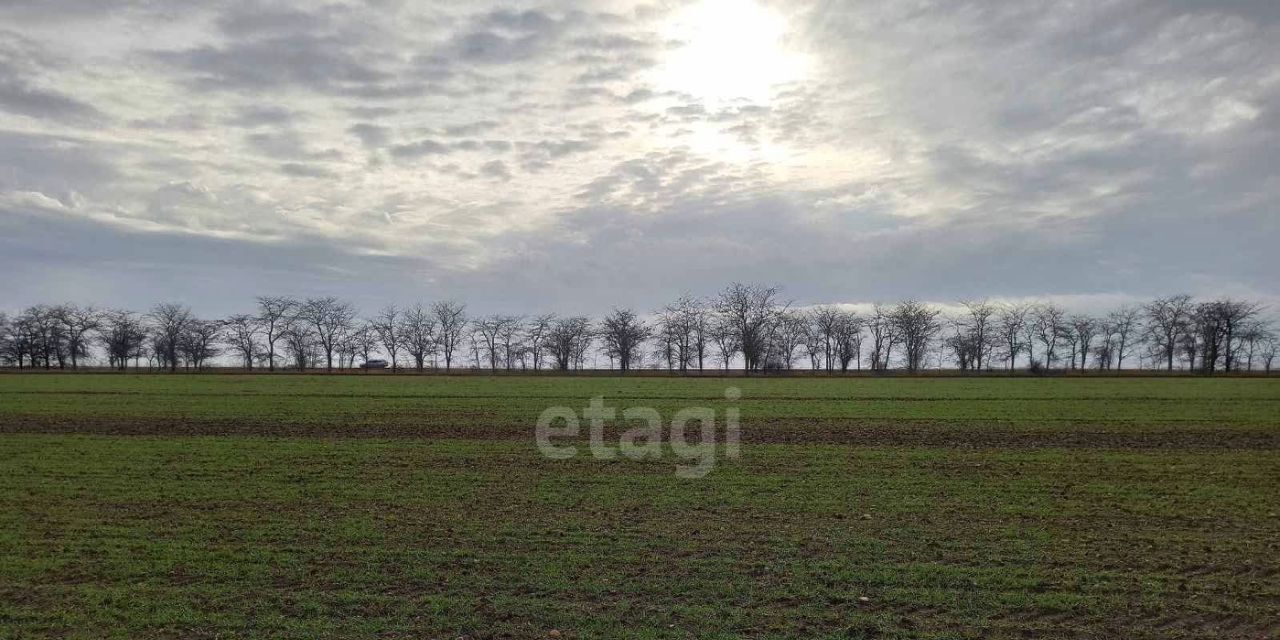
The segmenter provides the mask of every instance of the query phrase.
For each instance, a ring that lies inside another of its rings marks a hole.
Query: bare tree
[[[320,349],[313,327],[307,322],[294,318],[284,326],[281,336],[281,340],[285,346],[285,351],[298,371],[304,371],[313,366],[320,356]]]
[[[416,304],[403,312],[399,321],[398,337],[403,348],[414,360],[415,369],[419,372],[423,371],[427,356],[433,354],[437,343],[435,332],[436,328],[434,315],[420,304]]]
[[[230,317],[224,323],[225,327],[224,336],[228,344],[234,352],[238,354],[244,367],[252,370],[255,360],[261,355],[263,327],[257,316],[246,314],[238,314]]]
[[[276,346],[290,326],[292,320],[298,309],[298,302],[292,298],[280,296],[257,297],[258,312],[257,319],[262,330],[264,343],[267,353],[268,366],[270,371],[275,371],[276,353]]]
[[[445,363],[446,371],[450,369],[455,351],[464,336],[468,324],[464,304],[448,301],[436,302],[431,308],[435,318],[437,338]]]
[[[477,337],[477,346],[483,347],[488,359],[490,370],[497,370],[499,362],[505,360],[502,351],[504,336],[509,334],[508,328],[518,322],[518,317],[509,315],[496,314],[473,320],[472,324]]]
[[[1194,342],[1197,352],[1194,357],[1198,357],[1203,372],[1211,374],[1218,368],[1225,335],[1225,330],[1222,325],[1222,310],[1217,308],[1216,302],[1203,302],[1195,305],[1191,314],[1192,338],[1186,342]],[[1191,368],[1196,369],[1193,362]],[[1187,344],[1183,349],[1190,348]]]
[[[340,344],[355,327],[356,312],[350,304],[331,296],[316,298],[310,298],[301,304],[297,313],[297,319],[310,327],[326,361],[326,370],[332,371],[334,362],[334,354]]]
[[[1122,370],[1124,360],[1140,327],[1140,321],[1142,314],[1142,309],[1127,305],[1110,313],[1107,320],[1108,334],[1114,338],[1113,352],[1115,359],[1115,366],[1116,370]]]
[[[1143,307],[1147,335],[1158,356],[1166,360],[1166,370],[1172,371],[1175,357],[1190,328],[1193,306],[1191,297],[1187,295],[1175,295],[1155,300]]]
[[[553,323],[546,337],[547,348],[554,360],[556,368],[563,371],[573,368],[580,368],[583,357],[592,339],[591,324],[588,318],[580,316],[559,318]]]
[[[1098,323],[1098,332],[1099,344],[1091,350],[1094,356],[1097,369],[1102,370],[1109,370],[1113,368],[1117,343],[1116,328],[1109,317]]]
[[[958,368],[963,372],[975,368],[980,348],[967,328],[964,318],[953,318],[948,323],[954,332],[943,340],[943,346],[951,351]]]
[[[686,293],[658,312],[656,332],[665,340],[662,349],[671,351],[670,363],[681,371],[686,371],[692,366],[702,370],[706,349],[709,343],[708,328],[708,311],[702,302]]]
[[[1264,371],[1269,375],[1272,371],[1273,364],[1280,349],[1280,339],[1274,331],[1267,331],[1264,335],[1260,344],[1259,357],[1264,367]]]
[[[987,357],[995,343],[995,332],[996,316],[1000,308],[986,300],[975,301],[965,300],[960,303],[965,311],[960,323],[967,336],[967,342],[971,345],[972,359],[972,365],[975,370],[983,368],[987,364]]]
[[[1074,370],[1079,362],[1077,349],[1080,343],[1077,335],[1071,323],[1070,315],[1059,331],[1059,342],[1067,346],[1068,350],[1068,368]]]
[[[1029,343],[1024,343],[1024,337],[1031,308],[1027,304],[1009,303],[1000,306],[995,320],[995,327],[996,335],[1006,360],[1008,370],[1014,370],[1018,354],[1029,347]]]
[[[653,349],[653,357],[657,360],[666,363],[666,370],[671,371],[676,369],[679,358],[678,336],[671,323],[667,322],[660,314],[653,338],[655,342]]]
[[[18,344],[29,360],[32,368],[41,363],[45,369],[51,369],[55,361],[60,368],[64,368],[67,357],[66,342],[61,323],[52,307],[45,305],[35,305],[24,310],[13,322],[15,328],[19,335]]]
[[[189,308],[183,305],[172,303],[163,303],[155,306],[148,315],[156,337],[155,344],[158,348],[157,356],[169,367],[170,371],[176,371],[178,360],[178,349],[182,335],[194,318]]]
[[[127,369],[129,360],[141,358],[147,334],[145,324],[136,314],[126,311],[109,311],[102,314],[101,321],[98,331],[98,338],[107,354],[109,365],[120,370]]]
[[[39,316],[36,326],[39,338],[38,343],[44,356],[47,368],[49,368],[51,360],[56,362],[59,369],[65,369],[69,358],[68,344],[63,325],[59,318],[56,307],[40,305],[42,312]]]
[[[673,305],[669,305],[657,312],[655,320],[656,329],[655,334],[657,341],[654,350],[655,357],[665,361],[668,371],[677,369],[682,371],[687,368],[688,361],[685,355],[687,344],[682,344],[687,338],[687,334],[681,330],[680,316],[677,310],[673,309]]]
[[[941,329],[941,324],[938,319],[942,312],[933,307],[911,300],[898,303],[894,308],[890,316],[895,333],[900,336],[905,354],[906,367],[908,371],[915,372],[921,369],[931,341]]]
[[[1244,328],[1240,333],[1240,337],[1244,345],[1245,353],[1245,364],[1244,369],[1250,371],[1254,369],[1255,355],[1260,359],[1264,359],[1268,344],[1275,336],[1269,321],[1261,318],[1253,318],[1247,322]]]
[[[823,305],[814,308],[810,311],[811,321],[822,344],[823,360],[826,371],[833,372],[836,348],[836,336],[841,318],[841,312],[837,307]]]
[[[555,314],[542,314],[532,319],[525,330],[525,340],[534,370],[539,370],[542,365],[542,357],[545,351],[546,339],[555,321]]]
[[[1038,326],[1036,320],[1036,311],[1039,305],[1038,303],[1029,303],[1027,306],[1027,315],[1021,331],[1021,337],[1022,347],[1026,352],[1028,368],[1037,366],[1037,362],[1035,345],[1039,336]]]
[[[1240,366],[1241,352],[1243,345],[1258,329],[1255,325],[1257,317],[1264,307],[1259,303],[1250,301],[1230,300],[1225,300],[1224,322],[1226,335],[1225,339],[1226,351],[1224,355],[1224,369],[1228,372],[1239,370]]]
[[[808,331],[807,319],[805,315],[791,311],[783,311],[778,314],[776,326],[772,332],[766,359],[766,367],[789,370],[794,366],[795,353],[798,348],[804,344]]]
[[[644,341],[650,336],[650,330],[631,309],[616,309],[601,320],[598,332],[602,343],[602,349],[609,358],[616,361],[619,369],[624,372],[629,370],[639,358]]]
[[[1197,304],[1191,316],[1195,339],[1199,346],[1199,357],[1201,368],[1205,373],[1214,374],[1220,365],[1224,371],[1234,371],[1239,339],[1249,321],[1257,315],[1261,308],[1258,304],[1246,301],[1223,299],[1215,301]]]
[[[699,372],[704,370],[708,351],[711,344],[711,313],[704,301],[698,301],[697,305],[691,318],[692,336],[693,359]]]
[[[713,308],[734,332],[744,360],[744,369],[749,372],[761,367],[780,313],[787,307],[778,301],[778,287],[733,283],[722,291],[713,303]]]
[[[28,309],[16,316],[11,322],[11,328],[12,340],[10,345],[20,369],[25,357],[31,368],[37,367],[38,345],[40,331],[36,325],[37,321],[36,317],[32,314],[32,310]]]
[[[957,316],[951,319],[949,323],[954,333],[943,341],[943,346],[950,349],[958,366],[961,371],[977,370],[989,365],[988,357],[997,345],[1003,342],[999,337],[997,313],[1001,310],[997,306],[985,300],[979,301],[965,301],[960,303],[964,311]]]
[[[206,339],[213,335],[249,369],[261,361],[274,368],[275,347],[281,340],[297,368],[314,367],[323,356],[328,366],[350,367],[380,350],[388,354],[394,371],[401,353],[409,351],[420,371],[442,354],[446,370],[456,362],[458,345],[478,366],[540,369],[549,357],[557,368],[581,368],[587,360],[603,355],[625,371],[640,366],[642,343],[672,370],[702,369],[709,349],[727,371],[741,353],[744,371],[792,367],[796,357],[807,357],[810,368],[847,371],[854,362],[861,368],[864,337],[869,344],[868,358],[873,371],[899,364],[911,371],[944,364],[950,354],[960,370],[990,368],[997,359],[1013,370],[1024,352],[1030,365],[1054,366],[1069,349],[1070,368],[1122,369],[1136,346],[1145,346],[1136,366],[1172,369],[1179,358],[1192,370],[1209,373],[1271,367],[1276,340],[1271,322],[1260,317],[1262,308],[1257,302],[1223,299],[1196,303],[1188,296],[1163,297],[1139,308],[1124,305],[1099,318],[1071,313],[1054,304],[995,304],[985,301],[961,301],[962,310],[944,321],[938,309],[910,300],[889,308],[878,304],[866,319],[832,306],[816,306],[803,313],[789,311],[775,287],[733,283],[708,303],[686,294],[659,311],[655,322],[645,323],[631,310],[616,310],[596,325],[582,317],[539,316],[528,321],[519,316],[493,315],[468,322],[463,304],[446,302],[404,311],[391,306],[364,323],[357,323],[352,306],[329,296],[299,302],[287,297],[259,298],[256,314],[238,314],[212,324],[200,320],[180,304],[158,304],[140,319],[125,312],[100,313],[73,305],[34,305],[11,317],[0,314],[0,363],[25,367],[76,368],[101,347],[111,367],[127,367],[131,357],[174,371],[180,364],[205,367],[218,349]],[[596,338],[602,340],[597,351],[587,350]],[[644,329],[642,338],[625,331]],[[1037,359],[1037,343],[1045,355]]]
[[[835,353],[841,372],[848,371],[850,362],[856,361],[858,370],[861,369],[862,331],[863,321],[861,317],[854,313],[846,312],[840,314],[834,329],[836,349]]]
[[[14,351],[13,347],[14,335],[12,331],[12,324],[7,315],[2,311],[0,311],[0,362],[11,364],[14,362]]]
[[[65,341],[66,351],[69,356],[72,368],[78,369],[79,359],[88,355],[91,333],[97,330],[100,325],[100,317],[97,311],[90,307],[81,307],[71,304],[54,307],[51,311],[55,320],[61,324],[60,333]]]
[[[361,357],[363,362],[368,362],[378,348],[380,343],[377,332],[370,321],[364,321],[355,326],[356,327],[345,335],[339,346],[339,351],[345,358],[345,367],[355,368],[355,360],[357,356]]]
[[[481,358],[480,354],[483,347],[483,339],[480,335],[474,323],[470,323],[464,328],[473,357],[473,367],[477,369],[481,368]]]
[[[524,348],[522,340],[525,332],[524,316],[508,316],[507,320],[499,330],[497,340],[503,351],[502,358],[505,363],[505,369],[512,370],[515,361]]]
[[[26,328],[21,324],[20,316],[10,319],[0,311],[0,360],[8,364],[15,365],[21,370],[25,368],[27,356],[29,352],[29,345],[27,341]]]
[[[1031,323],[1036,337],[1044,348],[1045,368],[1052,368],[1055,358],[1056,351],[1059,341],[1064,335],[1066,312],[1063,308],[1051,303],[1043,303],[1035,306],[1031,312]]]
[[[394,305],[388,305],[380,310],[374,319],[370,320],[370,325],[382,349],[391,360],[392,372],[398,370],[398,354],[403,344],[400,334],[401,323],[400,310]]]
[[[197,371],[202,370],[206,361],[217,356],[219,352],[217,346],[218,341],[222,339],[222,322],[214,320],[205,320],[192,318],[185,326],[178,339],[177,346],[177,351],[190,367],[194,367]]]
[[[1082,371],[1087,368],[1087,357],[1090,352],[1092,341],[1096,337],[1099,327],[1098,322],[1090,316],[1082,314],[1075,314],[1070,317],[1068,322],[1071,332],[1071,338],[1075,347],[1075,354],[1079,359],[1079,367]],[[1077,368],[1073,357],[1072,369]]]
[[[872,339],[871,350],[871,370],[876,371],[882,371],[888,368],[889,359],[898,337],[895,324],[891,310],[880,303],[875,303],[873,313],[867,321],[866,326]]]
[[[811,370],[818,371],[825,368],[824,355],[824,335],[812,309],[803,314],[805,331],[803,344],[804,352],[808,357]]]
[[[722,363],[723,369],[727,372],[733,359],[740,350],[737,331],[735,327],[721,316],[717,315],[712,319],[710,331],[710,338]]]
[[[1189,324],[1189,329],[1179,340],[1177,349],[1187,361],[1187,369],[1193,371],[1197,370],[1197,364],[1201,349],[1201,343],[1198,332],[1192,324]]]

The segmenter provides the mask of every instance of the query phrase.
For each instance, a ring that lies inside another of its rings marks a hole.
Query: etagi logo
[[[571,444],[555,444],[552,439],[573,439],[579,437],[583,419],[588,423],[588,448],[592,456],[599,460],[612,460],[620,455],[633,460],[660,459],[665,455],[664,436],[669,435],[670,450],[676,457],[692,463],[676,466],[676,475],[683,478],[703,478],[714,468],[717,448],[717,411],[711,407],[690,407],[679,410],[673,415],[669,430],[664,429],[662,414],[652,407],[636,406],[622,409],[620,415],[623,426],[637,421],[644,424],[621,432],[616,446],[605,442],[605,423],[619,420],[619,410],[606,404],[602,395],[591,399],[580,417],[573,408],[564,406],[549,407],[541,413],[536,426],[536,444],[543,456],[560,461],[578,456],[578,447]],[[724,455],[726,459],[737,459],[740,455],[740,413],[738,407],[727,407],[724,412]],[[736,403],[741,397],[741,389],[730,387],[723,392],[725,400]],[[691,440],[688,429],[697,425],[697,440]]]

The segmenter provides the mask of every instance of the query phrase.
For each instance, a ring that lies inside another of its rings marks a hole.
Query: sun
[[[654,83],[663,89],[688,94],[712,105],[733,102],[768,103],[778,85],[802,79],[807,69],[804,55],[786,49],[783,42],[789,26],[784,16],[751,0],[704,0],[675,13],[662,34],[675,44],[657,72]]]

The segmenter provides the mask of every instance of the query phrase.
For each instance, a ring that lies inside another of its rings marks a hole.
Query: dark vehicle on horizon
[[[385,369],[389,366],[387,361],[382,359],[371,359],[364,362],[359,365],[359,369]]]

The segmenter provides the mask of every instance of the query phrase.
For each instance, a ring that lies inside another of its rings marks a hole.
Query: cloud
[[[801,302],[1047,295],[1096,300],[1187,290],[1280,296],[1274,281],[1280,135],[1280,11],[1270,2],[1111,0],[1080,5],[929,0],[907,3],[818,0],[761,3],[779,22],[777,47],[805,62],[795,74],[748,97],[726,94],[716,67],[680,68],[707,33],[681,28],[682,6],[609,0],[590,3],[196,3],[178,12],[154,3],[57,1],[0,5],[0,222],[5,233],[0,269],[32,279],[12,294],[16,303],[98,290],[139,303],[228,277],[245,287],[339,293],[384,302],[411,295],[467,298],[480,309],[594,311],[621,303],[649,308],[682,289],[704,294],[733,279],[779,282]],[[227,306],[255,293],[215,284]],[[753,35],[752,52],[776,45]]]
[[[334,172],[318,165],[291,162],[280,164],[280,171],[288,176],[306,178],[331,178],[337,176]]]
[[[510,180],[512,175],[503,162],[499,160],[494,160],[487,162],[481,166],[480,171],[481,175],[504,181]]]
[[[349,132],[359,138],[363,145],[367,147],[380,147],[385,145],[389,139],[390,133],[388,128],[368,123],[357,123],[348,128]]]
[[[452,153],[453,149],[449,146],[434,140],[428,139],[415,142],[397,145],[393,146],[390,150],[391,154],[395,157],[403,159],[414,159],[430,155],[443,155]]]
[[[207,45],[183,50],[155,52],[154,57],[189,73],[191,82],[197,89],[260,90],[297,86],[324,93],[370,92],[377,89],[380,82],[389,79],[389,74],[364,61],[349,48],[350,43],[337,38],[302,34],[278,36],[220,46]]]
[[[493,120],[482,120],[468,123],[446,126],[443,131],[443,135],[451,137],[466,136],[472,136],[486,133],[501,126],[500,122]]]
[[[289,109],[272,105],[250,105],[239,109],[235,116],[227,120],[228,124],[236,126],[251,128],[263,126],[281,126],[290,124],[299,119],[299,114]]]
[[[93,192],[104,188],[121,176],[110,160],[110,150],[88,140],[67,136],[56,136],[0,131],[0,191],[21,191],[45,193],[60,199],[70,197],[73,193]]]
[[[56,92],[39,89],[18,78],[0,78],[0,108],[9,112],[33,117],[78,120],[93,120],[99,118],[101,114],[92,106]],[[0,68],[0,74],[5,72]]]
[[[248,148],[255,152],[272,158],[293,159],[326,159],[330,160],[341,159],[342,153],[336,149],[317,150],[305,140],[303,135],[292,129],[273,129],[271,130],[252,133],[245,136],[245,141]]]
[[[103,114],[91,105],[57,90],[41,86],[40,76],[56,73],[62,64],[34,41],[9,30],[0,30],[0,111],[36,118],[47,118],[90,124],[103,118]]]
[[[521,166],[528,171],[538,171],[551,167],[559,160],[571,155],[589,152],[598,147],[597,143],[589,140],[579,139],[568,139],[566,140],[542,140],[535,142],[521,142],[516,144],[520,157]]]
[[[501,64],[528,60],[545,52],[563,31],[566,25],[565,20],[553,18],[541,11],[531,10],[516,12],[500,8],[475,18],[470,29],[457,35],[448,46],[448,52],[464,61],[486,64]]]

